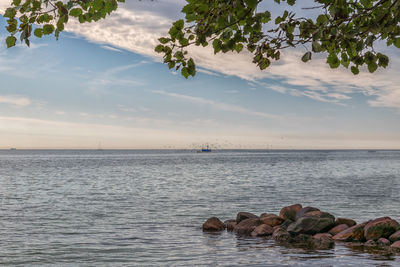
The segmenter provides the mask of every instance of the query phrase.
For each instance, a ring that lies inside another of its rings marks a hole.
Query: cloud
[[[32,101],[29,98],[20,96],[14,96],[6,95],[1,96],[0,94],[0,103],[13,105],[21,107],[23,107],[31,105]]]
[[[202,105],[207,105],[219,110],[238,113],[246,115],[255,116],[271,119],[276,119],[280,118],[280,116],[272,114],[261,112],[251,110],[240,106],[219,102],[213,100],[209,100],[201,97],[197,97],[180,94],[167,92],[166,91],[154,90],[152,92],[183,100]]]

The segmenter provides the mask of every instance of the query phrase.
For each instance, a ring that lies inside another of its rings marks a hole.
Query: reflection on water
[[[400,266],[400,257],[356,246],[348,247],[339,244],[333,249],[325,251],[310,251],[299,248],[280,246],[270,239],[239,237],[232,233],[225,232],[214,234],[202,233],[200,226],[208,217],[217,216],[223,220],[233,218],[238,211],[278,213],[281,207],[295,203],[319,207],[337,216],[353,218],[359,222],[385,215],[399,220],[398,201],[400,194],[400,151],[378,151],[372,154],[365,151],[222,151],[204,154],[185,151],[17,151],[0,151],[0,228],[0,263],[12,265],[55,265],[128,265],[147,266],[151,265],[198,266],[204,265],[243,266]]]

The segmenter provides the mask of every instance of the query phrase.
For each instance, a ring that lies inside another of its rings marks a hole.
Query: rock
[[[290,240],[291,243],[294,243],[295,246],[300,247],[311,249],[313,249],[315,246],[315,241],[312,235],[300,234]]]
[[[361,242],[365,240],[364,235],[364,227],[366,226],[367,222],[360,224],[351,227],[333,236],[333,240],[338,241],[350,242],[351,241],[359,241]]]
[[[330,249],[334,247],[334,242],[332,238],[332,235],[328,233],[320,233],[313,236],[314,240],[314,248],[316,249],[323,250]]]
[[[349,228],[349,226],[345,224],[341,224],[336,226],[335,227],[328,231],[332,236],[333,236]]]
[[[284,222],[284,219],[278,216],[273,214],[268,214],[270,215],[262,216],[260,219],[263,223],[268,225],[272,227],[274,227],[280,225]]]
[[[389,238],[389,239],[391,242],[395,242],[400,240],[400,230],[392,234]]]
[[[317,211],[313,211],[305,214],[293,223],[288,226],[287,230],[289,233],[294,235],[303,234],[308,234],[312,235],[326,231],[332,228],[334,224],[335,218],[330,214],[325,212]]]
[[[391,250],[395,252],[400,252],[400,241],[397,241],[393,243],[390,247]]]
[[[296,216],[295,220],[296,218],[296,220],[301,217],[303,217],[304,214],[312,211],[321,211],[317,208],[316,208],[308,206],[308,207],[301,208],[301,209],[297,211]]]
[[[233,230],[236,225],[237,224],[235,219],[232,219],[224,221],[224,225],[228,232],[229,231],[233,231]]]
[[[356,221],[352,220],[353,219],[341,218],[337,218],[335,222],[335,225],[345,224],[350,227],[351,227],[357,224]]]
[[[365,226],[364,231],[364,236],[367,240],[374,239],[372,240],[377,240],[382,237],[387,238],[397,231],[400,227],[399,223],[389,217],[382,217],[371,221]]]
[[[223,222],[222,222],[216,217],[212,217],[208,219],[207,220],[202,226],[203,231],[220,231],[224,230],[225,227]]]
[[[260,218],[265,217],[271,215],[270,213],[262,213],[260,216]]]
[[[247,212],[240,212],[237,214],[236,221],[238,224],[242,221],[246,219],[253,218],[258,218],[258,216],[254,214]]]
[[[380,238],[377,240],[377,244],[380,246],[390,246],[390,241],[388,239],[384,238]]]
[[[263,236],[267,236],[272,235],[274,231],[273,227],[270,226],[266,224],[261,224],[255,228],[251,234],[251,236],[256,237]]]
[[[295,222],[289,219],[288,219],[286,220],[280,225],[279,226],[279,227],[285,229],[286,231],[289,226],[290,225]]]
[[[278,229],[274,231],[272,237],[275,241],[282,242],[290,242],[292,238],[291,237],[291,236],[285,229],[279,228]]]
[[[368,241],[364,243],[364,246],[369,247],[374,247],[378,246],[378,243],[376,241],[372,240],[368,240]]]
[[[242,235],[249,235],[254,231],[256,227],[262,224],[262,223],[258,217],[256,218],[250,218],[243,220],[234,227],[234,230],[237,234]]]
[[[293,204],[295,205],[288,206],[281,209],[280,213],[280,217],[281,217],[286,220],[289,219],[293,221],[296,219],[296,215],[297,211],[299,211],[302,207],[302,205],[300,204]]]

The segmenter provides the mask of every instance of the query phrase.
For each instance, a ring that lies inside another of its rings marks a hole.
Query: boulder
[[[400,241],[397,241],[393,243],[390,247],[391,250],[395,252],[400,252]]]
[[[313,237],[313,236],[305,234],[299,234],[289,241],[297,247],[301,247],[310,249],[314,249],[315,245],[315,240]]]
[[[325,212],[317,211],[313,211],[305,214],[293,223],[288,226],[287,230],[289,233],[294,235],[303,234],[308,234],[312,235],[326,231],[332,228],[334,224],[335,218],[330,214]]]
[[[364,246],[369,247],[377,247],[378,245],[377,241],[372,240],[368,240],[368,241],[364,243]]]
[[[395,242],[400,240],[400,230],[392,234],[389,238],[389,239],[391,242]]]
[[[228,232],[229,231],[233,231],[233,230],[236,225],[237,224],[235,219],[232,219],[224,221],[224,225]]]
[[[223,222],[222,222],[216,217],[212,217],[208,219],[207,219],[205,223],[202,226],[203,231],[220,231],[224,230],[225,227]]]
[[[280,225],[279,226],[279,227],[285,229],[286,231],[289,226],[290,225],[295,222],[289,219],[288,219],[286,220]]]
[[[332,235],[328,233],[320,233],[313,236],[314,240],[314,248],[316,249],[323,250],[330,249],[334,247],[334,242],[332,238]]]
[[[258,216],[254,214],[247,212],[240,212],[237,214],[236,221],[238,224],[242,221],[246,219],[253,218],[258,218]]]
[[[364,231],[364,237],[368,240],[372,239],[373,240],[377,240],[382,237],[387,238],[397,231],[400,227],[399,223],[389,217],[382,217],[371,221],[365,226]]]
[[[280,225],[284,222],[284,219],[274,214],[268,214],[270,215],[262,216],[260,219],[263,223],[268,225],[272,227],[274,227]]]
[[[237,234],[242,235],[249,235],[254,231],[256,227],[262,224],[262,223],[259,218],[250,218],[243,220],[234,227],[234,230]]]
[[[352,220],[353,219],[341,218],[337,218],[335,222],[335,225],[345,224],[350,227],[351,227],[357,224],[356,221]]]
[[[300,204],[293,204],[295,205],[287,206],[281,209],[280,213],[280,217],[281,217],[286,220],[289,219],[293,221],[296,219],[296,215],[297,211],[299,211],[302,207],[302,205]]]
[[[251,236],[256,237],[263,236],[267,236],[272,235],[274,231],[273,227],[270,226],[266,224],[262,224],[258,226],[251,232]]]
[[[299,218],[304,216],[304,214],[312,211],[321,211],[317,208],[308,206],[308,207],[301,208],[301,209],[297,211],[296,216],[296,221]]]
[[[333,236],[333,240],[338,241],[350,242],[351,241],[359,241],[361,242],[365,240],[364,235],[364,227],[366,226],[367,222],[360,224],[351,227]]]
[[[329,230],[328,232],[333,236],[349,228],[349,226],[345,224],[342,224],[338,225]]]
[[[380,238],[377,240],[377,244],[380,246],[390,246],[390,241],[388,239],[384,238]]]
[[[278,229],[274,231],[272,237],[275,241],[282,242],[290,242],[292,238],[291,237],[291,236],[285,229],[279,228]]]

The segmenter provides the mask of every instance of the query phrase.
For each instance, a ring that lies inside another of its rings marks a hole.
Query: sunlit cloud
[[[6,104],[18,106],[23,107],[31,105],[32,101],[29,98],[20,96],[3,95],[0,95],[0,104]]]

